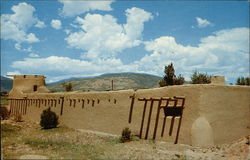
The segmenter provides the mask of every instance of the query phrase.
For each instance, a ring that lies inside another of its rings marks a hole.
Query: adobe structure
[[[214,78],[216,80],[210,84],[188,85],[169,86],[165,87],[150,89],[128,90],[93,92],[65,92],[49,93],[45,85],[45,76],[23,75],[14,76],[13,87],[9,94],[10,114],[22,114],[25,120],[36,121],[40,121],[40,116],[43,110],[49,107],[58,115],[60,123],[72,128],[91,130],[119,135],[125,127],[129,127],[134,135],[138,135],[142,139],[154,139],[176,143],[190,144],[196,146],[206,146],[220,144],[230,142],[250,134],[250,87],[246,86],[228,86],[224,84],[224,78],[220,77]]]

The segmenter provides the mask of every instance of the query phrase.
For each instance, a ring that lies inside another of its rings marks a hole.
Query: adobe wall
[[[44,93],[27,93],[23,95],[29,99],[59,99],[64,96],[63,112],[61,116],[61,103],[57,104],[53,103],[51,109],[60,115],[60,123],[73,128],[79,128],[103,132],[120,135],[123,128],[127,127],[131,128],[134,134],[139,134],[141,123],[144,102],[138,101],[138,98],[149,98],[153,97],[158,98],[162,97],[185,96],[186,100],[178,143],[192,144],[198,146],[219,144],[229,142],[250,134],[250,87],[242,86],[205,85],[185,85],[181,86],[173,86],[151,89],[131,90],[96,92]],[[176,127],[178,123],[178,117],[175,121],[173,134],[170,138],[168,134],[170,119],[167,119],[164,135],[161,139],[161,135],[164,114],[161,109],[156,139],[174,142],[176,131]],[[34,103],[27,107],[27,111],[24,117],[26,120],[39,121],[42,111],[49,106],[40,103],[40,107]],[[154,103],[150,125],[148,138],[152,139],[156,116],[157,106],[158,101]],[[128,123],[131,100],[130,96],[135,95],[135,100],[131,123]],[[144,138],[148,121],[148,117],[150,104],[148,104],[145,117],[142,137]],[[81,99],[85,98],[84,108],[83,108]],[[70,107],[70,98],[76,100],[75,105],[73,100]],[[89,99],[89,105],[87,102]]]

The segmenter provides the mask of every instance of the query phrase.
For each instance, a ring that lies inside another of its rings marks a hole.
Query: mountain
[[[87,90],[96,91],[100,91],[111,90],[111,82],[113,79],[113,89],[116,90],[133,89],[152,88],[159,87],[159,81],[163,78],[156,76],[147,74],[131,73],[115,73],[113,74],[106,74],[94,77],[88,78],[76,78],[66,81],[62,80],[64,81],[57,82],[50,84],[47,85],[47,88],[54,92],[63,91],[65,90],[63,86],[63,82],[71,83],[74,91],[78,90],[79,91],[89,91]]]
[[[11,90],[12,89],[12,85],[13,81],[12,79],[1,76],[1,93],[3,91],[7,91],[7,92]]]

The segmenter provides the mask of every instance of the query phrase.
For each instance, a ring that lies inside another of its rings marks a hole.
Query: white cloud
[[[98,74],[101,73],[109,72],[113,72],[118,69],[123,65],[120,59],[105,59],[107,60],[98,59],[95,63],[83,60],[76,59],[72,59],[67,57],[49,56],[51,57],[43,58],[25,58],[24,60],[20,61],[16,61],[12,63],[11,67],[14,68],[24,71],[32,73],[48,73],[55,72],[63,74],[67,73],[68,74],[82,74],[89,75],[94,73]],[[121,68],[120,71],[122,71]]]
[[[23,48],[20,43],[16,43],[15,46],[16,49],[20,51],[29,52],[33,51],[32,50],[32,46],[30,46],[27,48]]]
[[[45,28],[46,27],[45,23],[39,20],[38,20],[35,26],[35,27],[40,28]]]
[[[51,22],[51,25],[53,28],[59,30],[57,29],[61,29],[61,25],[62,25],[60,20],[54,20],[54,18]]]
[[[67,17],[71,17],[76,16],[89,11],[93,10],[110,11],[112,10],[111,5],[111,3],[114,1],[109,0],[111,1],[71,1],[59,0],[59,2],[63,3],[63,7],[61,11],[61,15]]]
[[[30,43],[39,42],[39,40],[34,33],[27,33],[27,32],[34,24],[39,23],[43,23],[37,19],[33,14],[35,12],[35,8],[33,6],[24,2],[22,3],[17,4],[19,5],[15,5],[10,9],[15,13],[11,14],[2,14],[1,17],[1,38],[5,40],[13,40],[19,43],[26,42]]]
[[[241,76],[248,76],[249,72],[249,28],[232,28],[234,29],[222,30],[214,33],[210,36],[202,38],[198,46],[197,47],[189,46],[185,46],[176,42],[174,37],[169,36],[165,36],[154,39],[154,40],[145,42],[145,49],[150,53],[139,60],[127,65],[123,64],[121,60],[113,57],[105,59],[98,57],[94,60],[87,61],[87,60],[72,59],[67,57],[62,57],[52,56],[45,58],[27,58],[23,60],[13,62],[11,67],[26,73],[41,74],[51,74],[57,73],[58,75],[52,77],[59,79],[67,75],[84,76],[97,75],[105,73],[124,72],[136,72],[153,74],[158,75],[163,75],[164,71],[164,66],[173,62],[177,74],[183,74],[187,80],[195,69],[201,72],[206,72],[213,75],[224,75],[227,79],[234,78]]]
[[[35,53],[31,53],[30,52],[29,57],[35,58],[39,57],[39,55]]]
[[[203,19],[199,17],[196,17],[197,25],[198,28],[203,28],[209,26],[213,26],[213,23],[209,22],[207,19]]]
[[[72,32],[68,29],[66,29],[63,31],[67,34],[71,33]]]
[[[125,24],[118,24],[117,21],[113,16],[109,15],[92,14],[88,14],[83,18],[77,17],[75,21],[80,24],[81,30],[78,32],[74,32],[70,33],[68,37],[65,39],[68,43],[70,47],[81,49],[86,51],[85,58],[93,60],[97,58],[107,58],[114,57],[118,53],[122,51],[123,49],[132,47],[137,46],[141,43],[142,36],[142,32],[144,27],[144,22],[145,22],[153,18],[151,13],[147,12],[142,9],[136,8],[126,9],[127,23]]]
[[[6,76],[7,75],[20,75],[22,74],[18,71],[14,71],[12,72],[7,72]]]
[[[186,46],[176,43],[175,38],[167,36],[158,38],[152,41],[145,42],[145,49],[148,51],[153,52],[149,55],[147,55],[137,62],[138,66],[140,66],[139,70],[147,70],[154,73],[158,74],[163,73],[163,66],[169,64],[173,62],[178,74],[181,73],[188,77],[189,77],[191,72],[196,69],[216,75],[226,75],[233,74],[234,77],[241,75],[246,75],[249,71],[249,32],[249,28],[233,28],[235,29],[222,30],[214,33],[213,35],[203,38],[198,46],[199,47]]]

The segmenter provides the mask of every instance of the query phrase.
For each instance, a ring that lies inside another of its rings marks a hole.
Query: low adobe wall
[[[29,99],[53,99],[57,100],[56,105],[50,103],[51,108],[59,117],[60,123],[73,128],[78,128],[103,132],[120,135],[123,128],[127,127],[131,128],[133,134],[139,134],[140,130],[144,103],[138,100],[138,98],[153,98],[180,96],[185,96],[186,100],[180,132],[179,139],[179,143],[191,144],[201,146],[219,144],[229,142],[250,134],[250,105],[250,87],[242,86],[203,85],[184,85],[182,86],[173,86],[151,89],[114,91],[102,92],[85,92],[51,93],[28,93],[23,96]],[[164,115],[161,109],[159,120],[156,139],[174,142],[178,122],[178,118],[176,119],[172,136],[168,136],[168,132],[170,123],[170,119],[167,118],[165,132],[162,138],[161,133]],[[32,103],[27,106],[24,117],[26,120],[39,121],[42,111],[48,107],[48,105],[40,104]],[[152,139],[156,116],[158,102],[155,102],[152,112],[148,138]],[[131,95],[135,95],[135,99],[132,117],[132,122],[128,124],[131,100]],[[150,104],[148,104],[145,117],[142,137],[144,138],[147,124]],[[60,97],[64,97],[64,103],[62,111],[62,102]],[[84,106],[82,106],[82,101],[83,97],[85,100]],[[16,106],[13,102],[11,106]],[[70,103],[70,99],[76,99],[72,100]]]

